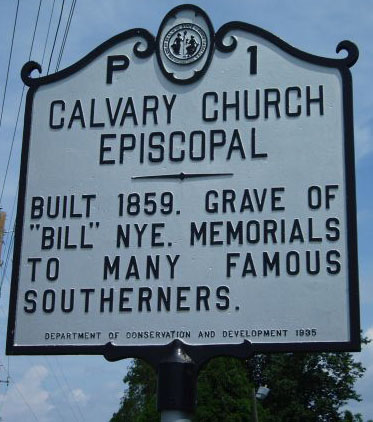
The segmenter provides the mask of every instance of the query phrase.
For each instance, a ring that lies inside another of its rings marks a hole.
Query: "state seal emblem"
[[[202,28],[195,24],[189,23],[183,23],[177,25],[170,29],[170,30],[166,35],[163,42],[163,50],[167,58],[171,61],[178,64],[190,64],[200,59],[206,51],[207,47],[207,38],[206,34]]]

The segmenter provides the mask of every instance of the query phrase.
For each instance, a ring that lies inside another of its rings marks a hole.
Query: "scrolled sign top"
[[[142,42],[136,42],[133,52],[136,56],[146,58],[156,52],[159,65],[165,76],[174,83],[183,84],[193,83],[205,74],[211,61],[215,48],[222,52],[232,52],[237,46],[237,40],[233,32],[239,30],[258,35],[276,45],[286,52],[305,61],[329,67],[352,67],[358,59],[359,53],[357,46],[351,41],[344,40],[337,45],[336,52],[347,51],[346,57],[336,59],[317,56],[305,52],[295,48],[271,33],[257,26],[237,21],[226,23],[215,33],[210,19],[202,9],[194,5],[180,5],[171,10],[162,21],[156,38],[145,29],[135,29],[123,32],[105,42],[75,64],[54,74],[38,78],[32,78],[31,73],[35,70],[42,71],[40,64],[32,61],[26,63],[22,69],[21,75],[24,83],[29,86],[33,86],[48,83],[60,79],[85,66],[92,60],[114,45],[128,38],[141,37],[146,43],[146,48],[141,50]],[[194,64],[201,59],[202,63]]]

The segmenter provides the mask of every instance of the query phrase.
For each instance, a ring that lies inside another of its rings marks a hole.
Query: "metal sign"
[[[207,15],[198,7],[187,5],[175,8],[164,18],[156,38],[144,29],[128,30],[104,43],[74,65],[50,76],[32,77],[30,72],[41,67],[32,61],[22,69],[22,79],[30,87],[27,98],[7,348],[7,353],[86,353],[97,354],[115,350],[127,356],[160,349],[177,338],[189,347],[228,353],[234,351],[359,350],[359,326],[351,75],[349,69],[358,59],[357,46],[345,40],[336,50],[347,50],[347,57],[335,59],[318,57],[299,51],[261,28],[238,22],[227,23],[215,33]]]

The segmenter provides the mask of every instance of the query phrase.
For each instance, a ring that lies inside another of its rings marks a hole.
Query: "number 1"
[[[247,52],[251,53],[250,54],[250,74],[252,75],[256,75],[257,73],[257,46],[252,46],[247,49]]]

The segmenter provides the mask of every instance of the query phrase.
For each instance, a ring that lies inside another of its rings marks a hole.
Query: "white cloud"
[[[84,405],[86,405],[90,398],[83,390],[78,388],[71,391],[69,395],[69,400],[73,403],[78,403]]]
[[[30,421],[36,419],[30,413],[30,407],[40,422],[51,422],[54,420],[49,416],[54,407],[50,402],[50,394],[43,388],[43,382],[48,375],[48,370],[43,366],[37,365],[30,368],[24,375],[20,381],[10,384],[8,393],[0,394],[0,402],[4,402],[2,413],[2,417],[5,421],[12,422],[16,422],[21,420]]]
[[[370,328],[366,331],[365,336],[369,338],[369,339],[373,341],[373,327]],[[373,352],[373,349],[372,350]]]

